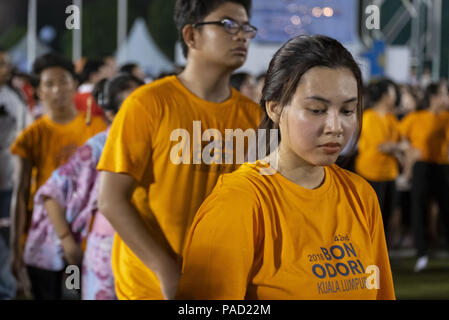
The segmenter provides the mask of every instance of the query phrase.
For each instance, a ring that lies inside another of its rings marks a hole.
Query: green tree
[[[151,35],[159,47],[166,56],[174,62],[174,50],[177,39],[177,33],[175,25],[173,21],[173,13],[175,0],[152,0],[148,6],[147,22]]]

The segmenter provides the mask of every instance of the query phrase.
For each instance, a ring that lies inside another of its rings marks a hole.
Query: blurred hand
[[[20,245],[13,245],[10,255],[10,263],[11,271],[16,280],[16,297],[26,299],[31,299],[32,295],[31,294],[31,286],[29,278],[23,258],[24,248]]]
[[[76,242],[72,235],[70,235],[65,237],[61,240],[61,244],[63,248],[66,261],[71,265],[75,265],[80,266],[82,262],[83,254],[82,247],[78,244]]]
[[[157,275],[161,284],[161,289],[165,300],[171,300],[175,299],[175,296],[177,291],[179,280],[181,274],[181,270],[177,262],[173,258],[173,260],[166,262],[163,271],[159,272]]]
[[[378,147],[378,150],[383,153],[392,155],[397,149],[397,144],[392,142],[387,142],[382,144],[381,143]]]
[[[18,279],[21,271],[25,266],[23,259],[23,255],[24,249],[21,245],[12,245],[11,248],[10,259],[10,263],[11,271],[15,278]]]

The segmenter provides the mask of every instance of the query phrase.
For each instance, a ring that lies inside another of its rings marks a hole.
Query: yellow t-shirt
[[[442,164],[449,164],[448,155],[449,133],[449,112],[445,111],[436,114],[426,110],[423,110],[411,113],[404,118],[400,124],[400,129],[401,135],[409,141],[412,145],[412,146],[420,151],[422,156],[420,161]]]
[[[264,162],[243,164],[235,173],[221,176],[216,187],[197,212],[185,244],[183,268],[177,295],[177,299],[259,299],[268,300],[311,299],[395,299],[392,277],[386,245],[381,214],[375,192],[364,179],[335,165],[325,168],[325,179],[321,186],[313,190],[303,188],[278,173],[271,175],[261,175],[258,170],[269,167]],[[380,290],[368,289],[365,278],[371,275],[370,265],[378,266]]]
[[[363,125],[358,148],[358,154],[355,165],[356,171],[366,179],[377,182],[394,180],[399,173],[397,160],[393,156],[380,152],[378,148],[381,144],[388,142],[398,142],[400,138],[399,129],[399,123],[394,115],[390,113],[382,116],[374,110],[370,109],[363,113]]]
[[[208,129],[217,129],[220,136],[216,139],[225,145],[225,129],[254,129],[258,127],[261,115],[261,107],[234,90],[230,98],[222,103],[215,103],[202,100],[185,88],[176,76],[170,76],[137,89],[124,103],[114,120],[97,169],[126,174],[133,177],[141,187],[146,188],[148,192],[146,208],[134,197],[134,202],[148,227],[161,230],[164,240],[179,257],[180,257],[186,233],[198,208],[215,185],[220,174],[234,171],[240,166],[236,164],[207,164],[200,158],[193,156],[201,154],[198,147],[194,147],[203,134],[204,141],[199,143],[204,156],[211,139],[207,139]],[[155,276],[133,253],[116,234],[112,254],[112,265],[116,283],[116,292],[119,299],[163,299],[160,286]],[[178,159],[186,162],[177,164]],[[184,146],[183,151],[178,148]]]
[[[60,124],[53,122],[46,114],[38,119],[21,132],[12,145],[11,150],[12,153],[30,161],[33,168],[36,174],[36,181],[35,190],[45,183],[55,169],[66,163],[76,150],[77,148],[81,146],[92,136],[107,129],[107,124],[102,117],[93,117],[90,124],[86,124],[86,115],[80,112],[73,120],[66,124]],[[31,194],[32,201],[34,194]]]

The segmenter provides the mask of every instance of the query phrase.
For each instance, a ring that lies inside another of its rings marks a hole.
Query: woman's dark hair
[[[230,85],[235,89],[239,91],[240,91],[241,88],[246,79],[250,76],[250,74],[243,72],[232,74],[230,80]]]
[[[362,124],[363,83],[360,69],[350,52],[345,49],[337,40],[322,35],[308,36],[303,35],[292,38],[277,51],[270,63],[267,73],[261,99],[261,106],[265,112],[265,114],[259,128],[267,130],[280,128],[278,124],[273,122],[269,117],[266,110],[266,102],[271,101],[278,102],[282,107],[286,106],[290,102],[303,75],[309,70],[315,67],[342,68],[347,68],[352,72],[357,82],[358,92],[357,119],[359,124],[356,138],[352,146],[352,150],[354,150],[361,132]],[[266,152],[268,153],[270,141],[266,141]],[[280,132],[278,144],[281,139]]]
[[[111,111],[115,114],[117,113],[122,103],[123,103],[122,98],[120,95],[123,91],[127,90],[133,87],[132,84],[135,84],[139,86],[144,84],[144,82],[138,78],[130,74],[126,73],[120,73],[110,79],[103,79],[96,84],[92,92],[92,95],[99,106],[105,111]]]
[[[181,44],[184,57],[188,57],[188,48],[183,38],[182,31],[186,25],[192,24],[200,22],[213,11],[223,4],[229,2],[240,4],[244,7],[249,18],[252,5],[252,0],[177,0],[175,4],[174,13],[174,20],[178,33],[178,37]]]
[[[32,69],[34,85],[38,86],[40,81],[40,76],[43,71],[49,68],[55,67],[59,67],[69,72],[74,79],[76,79],[75,73],[75,69],[73,63],[66,59],[62,56],[57,54],[52,53],[48,53],[39,57],[34,61]]]
[[[439,94],[441,86],[444,84],[436,82],[435,82],[428,85],[425,90],[423,105],[423,109],[426,109],[430,107],[431,99],[433,96],[437,96]]]
[[[395,106],[398,106],[400,102],[400,92],[399,88],[392,80],[388,79],[381,79],[369,84],[365,89],[365,103],[364,105],[365,109],[371,108],[382,99],[385,94],[388,94],[389,87],[393,87],[396,93],[396,97]]]

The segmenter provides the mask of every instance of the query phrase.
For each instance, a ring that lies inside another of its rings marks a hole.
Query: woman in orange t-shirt
[[[396,191],[395,184],[395,180],[399,174],[398,159],[401,151],[399,142],[400,138],[399,129],[399,124],[396,117],[393,113],[395,107],[397,96],[395,84],[391,80],[383,79],[369,85],[366,89],[366,93],[367,101],[365,102],[367,107],[363,114],[363,126],[358,147],[358,153],[355,165],[356,172],[369,181],[376,192],[381,210],[385,226],[387,227],[389,219],[394,208]]]
[[[353,135],[360,136],[362,120],[362,82],[360,70],[350,53],[336,40],[323,36],[300,36],[290,40],[276,53],[270,64],[261,102],[266,114],[260,128],[279,131],[282,138],[270,141],[269,145],[279,142],[278,147],[259,161],[244,164],[235,172],[221,176],[215,188],[199,209],[187,237],[183,253],[183,269],[177,294],[178,299],[394,299],[395,295],[383,228],[382,218],[375,192],[364,179],[335,165],[338,156]],[[259,141],[260,148],[266,141]]]
[[[412,147],[418,151],[419,156],[413,167],[411,197],[411,215],[415,246],[417,250],[417,260],[415,266],[415,272],[421,271],[427,267],[428,261],[428,242],[426,232],[428,223],[427,214],[430,199],[436,197],[441,217],[449,232],[449,201],[448,197],[449,189],[449,160],[448,156],[449,138],[449,113],[447,109],[449,102],[448,87],[443,83],[433,83],[426,88],[425,101],[427,108],[408,114],[401,122],[400,127],[401,135]]]

